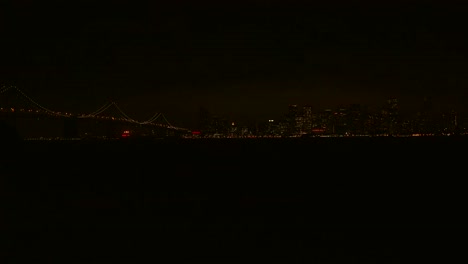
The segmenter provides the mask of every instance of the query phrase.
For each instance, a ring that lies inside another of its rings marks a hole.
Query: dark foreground
[[[21,142],[2,155],[1,170],[1,253],[6,263],[28,262],[93,263],[144,263],[150,262],[173,263],[406,263],[438,258],[445,261],[463,252],[466,232],[466,154],[468,138],[321,138],[288,140],[216,140],[102,141]]]

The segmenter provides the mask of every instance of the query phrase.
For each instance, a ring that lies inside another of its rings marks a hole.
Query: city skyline
[[[333,105],[315,105],[308,103],[292,103],[285,105],[278,105],[270,112],[263,112],[261,116],[254,112],[249,115],[237,115],[232,112],[217,112],[212,109],[200,105],[190,120],[189,116],[181,120],[176,120],[177,126],[184,127],[188,129],[195,129],[199,127],[200,123],[200,111],[205,111],[214,117],[244,124],[260,123],[272,119],[281,119],[284,115],[286,107],[293,105],[304,107],[310,107],[314,112],[318,112],[326,110],[335,111],[341,108],[347,108],[351,106],[357,106],[361,107],[370,113],[376,113],[380,112],[388,100],[398,100],[398,106],[399,114],[408,118],[413,118],[419,113],[428,101],[431,106],[433,114],[438,115],[453,112],[455,112],[463,118],[466,114],[462,108],[457,108],[456,105],[442,104],[437,99],[435,100],[431,97],[424,96],[413,102],[404,102],[402,108],[402,103],[399,98],[391,97],[379,102],[366,103],[352,102],[344,103]],[[90,109],[80,112],[70,108],[54,109],[42,104],[16,86],[0,86],[0,106],[4,111],[4,108],[13,108],[31,110],[44,110],[52,114],[57,113],[66,113],[72,116],[85,116],[93,113],[97,110],[105,116],[120,118],[129,119],[135,122],[144,122],[153,118],[155,114],[159,113],[163,115],[165,114],[159,111],[147,112],[145,116],[141,116],[136,117],[131,114],[133,109],[122,109],[117,101],[110,99],[103,101],[100,105],[96,105],[95,109]],[[110,115],[101,109],[104,107],[107,109],[114,104],[117,111]],[[10,96],[8,93],[14,93]],[[408,104],[412,106],[408,108]]]
[[[0,7],[0,209],[3,243],[1,254],[10,263],[139,263],[167,259],[172,263],[402,263],[409,259],[454,263],[466,255],[460,240],[466,233],[464,170],[468,137],[468,0],[395,0],[391,1],[359,0],[247,0],[95,1],[1,0]]]
[[[14,86],[6,86],[0,88],[0,113],[5,122],[15,129],[26,139],[43,138],[48,134],[47,138],[60,138],[64,139],[96,137],[106,139],[133,136],[143,136],[158,137],[164,134],[169,135],[174,133],[180,136],[244,138],[252,136],[257,137],[294,137],[306,135],[315,136],[394,136],[465,135],[468,131],[468,116],[454,108],[441,110],[430,97],[424,97],[416,112],[402,111],[398,98],[389,98],[378,107],[373,107],[363,104],[344,104],[334,107],[318,108],[308,104],[303,105],[289,104],[286,112],[276,116],[270,115],[268,119],[260,120],[251,119],[247,121],[230,116],[212,112],[208,109],[201,107],[194,125],[182,127],[172,124],[163,113],[157,112],[147,119],[135,119],[119,106],[119,102],[109,101],[94,111],[86,113],[75,113],[65,110],[51,109],[36,101],[20,89]]]
[[[115,1],[111,7],[89,2],[55,4],[29,1],[7,4],[2,10],[0,33],[5,40],[2,44],[4,52],[0,61],[0,83],[15,85],[51,108],[82,112],[98,107],[109,99],[117,101],[134,116],[145,119],[147,112],[163,111],[176,122],[192,125],[200,106],[216,112],[241,117],[255,113],[257,120],[281,113],[280,105],[299,104],[310,104],[320,108],[355,103],[375,105],[392,97],[399,98],[403,108],[414,109],[413,102],[418,102],[425,96],[431,97],[444,108],[452,107],[466,112],[468,79],[464,73],[468,68],[466,58],[465,7],[460,1],[421,1],[384,3],[335,1],[324,3],[297,1],[282,3],[271,1],[237,1],[233,3],[219,3],[210,1],[132,4]]]

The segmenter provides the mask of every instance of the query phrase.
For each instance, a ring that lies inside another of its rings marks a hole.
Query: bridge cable
[[[2,94],[7,91],[11,89],[13,87],[11,86],[7,86],[9,87],[2,86],[2,89],[0,89],[0,94]]]
[[[25,94],[25,93],[15,86],[13,88],[19,92],[20,94],[21,95],[32,103],[36,106],[40,108],[42,110],[48,113],[49,113],[60,116],[65,117],[69,117],[69,115],[62,114],[58,112],[51,110],[41,105]]]
[[[155,113],[151,118],[147,120],[140,123],[141,124],[150,124],[158,119],[161,115],[161,113]]]
[[[109,108],[111,105],[112,107],[112,102],[109,102],[105,104],[95,111],[89,114],[79,116],[82,118],[89,117],[94,117],[99,114],[103,112]]]
[[[173,126],[172,125],[167,119],[164,115],[163,113],[162,116],[163,118],[169,126],[170,127],[175,127]]]
[[[119,112],[124,116],[126,120],[134,123],[143,124],[153,124],[152,122],[156,121],[161,115],[169,127],[177,129],[187,130],[187,129],[175,127],[172,125],[162,113],[156,113],[149,119],[145,121],[141,122],[134,119],[129,116],[114,102],[110,102],[105,104],[95,111],[89,114],[79,116],[80,118],[89,117],[94,117],[99,114],[103,112],[113,105],[114,105]],[[67,114],[62,114],[58,112],[51,110],[41,105],[27,95],[21,90],[15,86],[3,86],[0,90],[0,94],[2,94],[13,88],[15,90],[22,96],[39,108],[47,113],[64,117],[71,117]]]
[[[124,112],[122,111],[118,105],[114,102],[112,103],[116,108],[127,120],[128,121],[136,123],[140,123],[140,122],[130,117]]]

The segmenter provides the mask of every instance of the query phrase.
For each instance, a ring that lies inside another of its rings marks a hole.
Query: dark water
[[[21,142],[2,158],[1,182],[2,200],[2,257],[9,259],[9,264],[25,259],[30,263],[46,260],[70,263],[141,263],[151,261],[190,263],[405,263],[412,258],[448,258],[454,256],[464,248],[459,239],[465,237],[466,179],[466,153],[468,138],[330,138],[278,140],[219,140],[91,141]]]

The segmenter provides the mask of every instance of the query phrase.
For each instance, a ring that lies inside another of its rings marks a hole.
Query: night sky
[[[115,1],[99,4],[94,1],[3,1],[0,5],[0,84],[15,85],[48,108],[60,111],[92,112],[109,100],[115,100],[129,115],[141,120],[151,117],[154,112],[163,112],[172,123],[182,126],[194,126],[197,121],[199,107],[205,107],[215,114],[224,115],[240,120],[263,120],[276,117],[286,112],[288,104],[309,104],[318,109],[352,103],[380,105],[389,97],[398,97],[402,108],[417,109],[426,95],[445,108],[453,107],[463,110],[468,102],[467,88],[468,80],[467,39],[468,6],[461,1],[384,1],[315,1],[228,1],[165,1]]]

